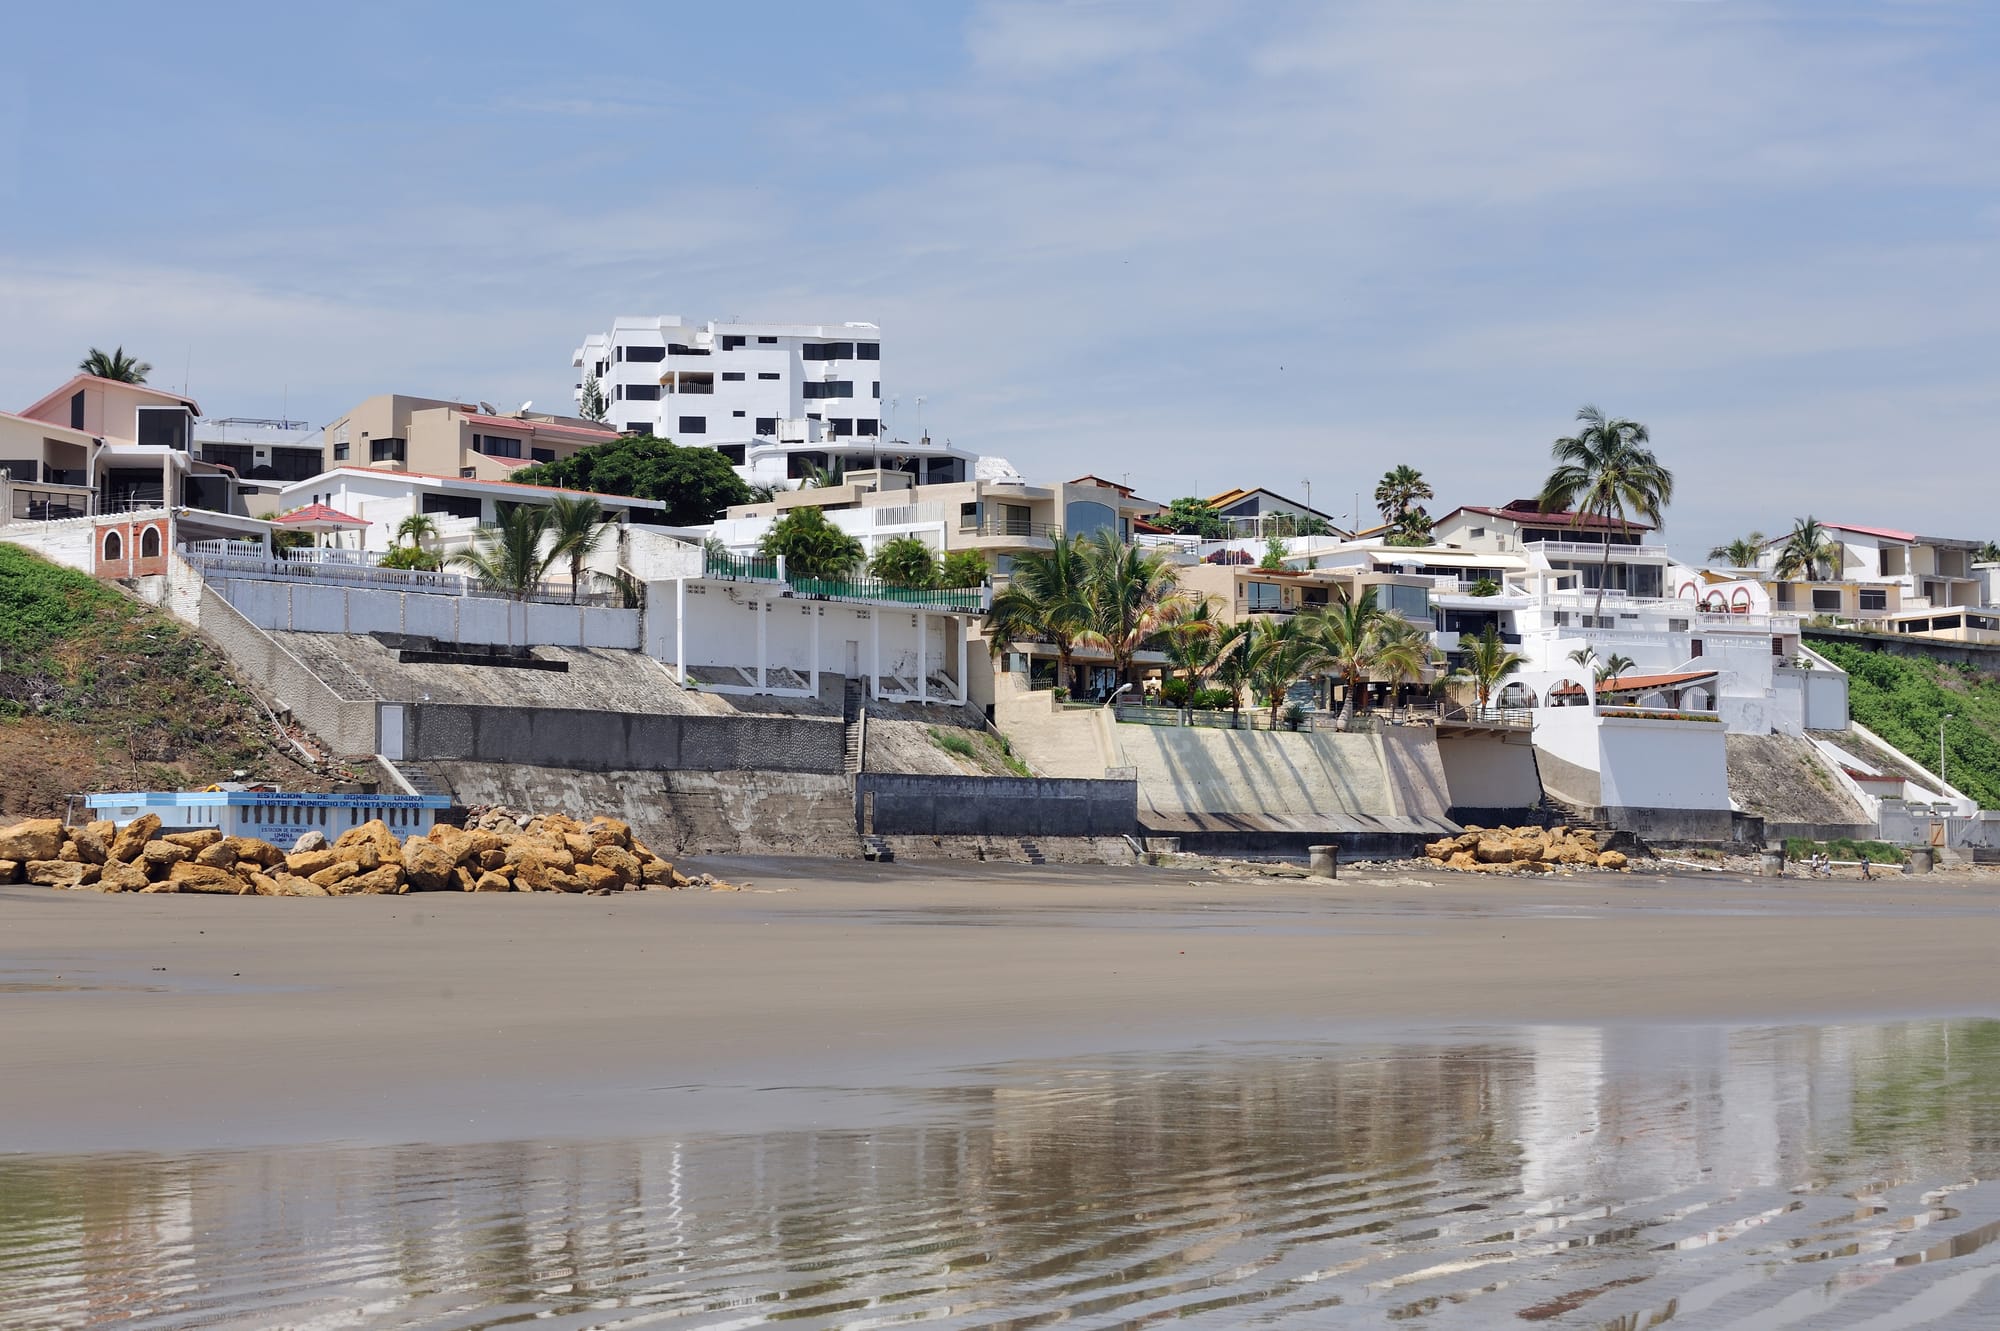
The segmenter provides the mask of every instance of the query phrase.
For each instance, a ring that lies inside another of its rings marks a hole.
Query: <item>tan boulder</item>
[[[164,834],[161,839],[186,848],[191,852],[197,852],[211,845],[221,842],[224,834],[217,828],[201,828],[187,831],[168,833]]]
[[[181,862],[173,865],[167,879],[175,884],[180,892],[241,895],[249,886],[248,880],[231,871],[195,862]]]
[[[372,841],[364,840],[352,844],[335,846],[331,852],[337,860],[355,865],[358,871],[372,871],[382,866],[384,859],[379,845]]]
[[[479,892],[509,892],[515,890],[514,882],[498,872],[486,871],[479,874],[473,890]]]
[[[279,895],[295,897],[323,897],[331,895],[328,889],[306,878],[281,872],[273,877]]]
[[[308,877],[339,862],[333,849],[318,849],[310,851],[294,851],[284,857],[284,865],[294,875]]]
[[[566,833],[561,838],[562,844],[568,849],[575,861],[588,863],[597,846],[589,837],[580,833]]]
[[[268,842],[258,838],[233,836],[225,838],[223,843],[232,851],[240,862],[249,863],[268,870],[285,862],[285,852]]]
[[[194,862],[201,865],[227,870],[232,870],[237,866],[238,860],[236,853],[225,840],[218,840],[198,850],[194,858]]]
[[[302,833],[293,843],[289,850],[296,853],[312,852],[328,848],[329,843],[323,831],[316,828]]]
[[[643,866],[637,857],[629,851],[614,844],[605,844],[597,847],[591,858],[592,865],[612,871],[623,885],[639,884],[643,879]]]
[[[402,844],[380,819],[374,819],[344,833],[333,843],[337,852],[369,845],[374,851],[374,859],[364,866],[370,870],[381,865],[401,861]],[[364,862],[357,858],[356,863]]]
[[[148,884],[148,878],[143,866],[111,860],[101,866],[98,887],[105,892],[135,892],[144,890]]]
[[[0,859],[0,884],[10,884],[20,881],[21,866],[18,861],[10,859]]]
[[[496,871],[504,867],[507,862],[506,850],[503,846],[477,851],[472,863],[483,871]]]
[[[527,829],[529,835],[559,839],[567,834],[583,832],[583,825],[566,815],[557,813],[546,815],[531,821]]]
[[[146,842],[140,855],[140,861],[151,879],[165,877],[174,865],[192,859],[193,852],[188,848],[163,839]]]
[[[1596,857],[1596,865],[1600,868],[1615,870],[1622,870],[1627,868],[1628,864],[1627,858],[1623,853],[1615,851],[1604,851]]]
[[[131,820],[116,835],[111,846],[111,858],[124,862],[131,862],[138,859],[144,848],[155,836],[162,824],[159,816],[148,813]]]
[[[66,844],[63,823],[58,819],[28,819],[0,830],[0,858],[25,863],[39,861],[57,861],[62,848]]]
[[[348,894],[363,894],[388,895],[401,894],[408,890],[401,867],[394,864],[384,864],[374,870],[358,874],[342,883],[343,891]]]
[[[1477,866],[1478,862],[1473,852],[1469,850],[1461,850],[1455,852],[1445,861],[1446,867],[1460,871],[1471,871]]]
[[[457,866],[455,857],[447,843],[411,836],[405,844],[403,851],[403,870],[411,890],[441,890],[454,885],[453,875]]]
[[[69,838],[85,862],[103,864],[110,858],[110,848],[116,836],[115,824],[107,820],[97,820],[69,830]]]
[[[303,876],[316,885],[330,891],[337,885],[355,877],[361,872],[352,861],[338,860],[324,868]]]
[[[1505,864],[1513,862],[1515,854],[1512,844],[1505,840],[1482,838],[1472,852],[1475,860],[1483,864]]]
[[[471,892],[476,890],[477,874],[472,870],[464,866],[456,866],[452,871],[452,878],[449,886],[463,892]]]
[[[607,890],[622,890],[625,881],[616,870],[591,863],[581,863],[576,866],[572,876],[579,880],[586,891]]]
[[[252,869],[246,873],[254,894],[262,896],[278,896],[283,894],[274,879],[258,870]]]
[[[79,861],[69,861],[51,858],[26,861],[26,881],[31,884],[50,887],[69,888],[86,884],[86,874],[90,875],[88,882],[95,882],[98,867],[86,865]]]
[[[599,848],[613,846],[627,850],[632,849],[632,836],[629,824],[609,817],[600,815],[590,819],[584,829],[584,834]]]
[[[55,858],[66,862],[79,863],[85,862],[84,858],[77,847],[73,842],[65,840],[60,846]]]
[[[672,864],[656,858],[644,863],[642,867],[642,882],[649,887],[674,887],[675,873]]]
[[[170,880],[162,880],[155,882],[151,882],[139,891],[148,894],[160,894],[177,893],[181,891],[180,885]]]

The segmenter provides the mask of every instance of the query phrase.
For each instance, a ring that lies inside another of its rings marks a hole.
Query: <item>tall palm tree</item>
[[[1083,597],[1088,614],[1085,628],[1076,637],[1077,644],[1110,654],[1116,679],[1123,683],[1135,655],[1157,631],[1162,610],[1176,590],[1178,575],[1163,555],[1124,543],[1110,530],[1101,530],[1082,544],[1081,557],[1084,568]]]
[[[413,513],[403,518],[398,525],[391,544],[400,545],[407,542],[419,550],[427,549],[427,542],[438,539],[441,533],[435,518],[425,513]]]
[[[569,568],[572,604],[576,601],[585,582],[585,567],[616,525],[605,519],[600,502],[589,496],[555,495],[547,506],[549,532],[552,539],[551,563],[567,559]]]
[[[482,585],[524,601],[535,592],[547,570],[557,557],[553,550],[543,551],[544,539],[549,533],[549,511],[542,505],[519,503],[501,510],[497,524],[479,528],[473,549],[454,556],[451,563],[472,573]]]
[[[153,366],[124,354],[121,343],[111,354],[93,346],[79,364],[80,371],[95,377],[133,384],[144,384]]]
[[[1376,629],[1380,614],[1373,589],[1365,590],[1358,599],[1342,586],[1326,609],[1314,617],[1314,627],[1328,668],[1342,677],[1346,691],[1336,727],[1344,731],[1351,726],[1360,694],[1370,673],[1377,667],[1382,640]]]
[[[1749,535],[1714,547],[1708,552],[1709,560],[1722,562],[1726,567],[1734,569],[1746,569],[1754,567],[1761,556],[1766,542],[1764,534],[1759,531],[1752,531]]]
[[[1254,674],[1252,654],[1253,640],[1253,620],[1240,620],[1221,629],[1216,636],[1216,658],[1209,674],[1217,685],[1227,690],[1231,697],[1232,726],[1238,725],[1241,718],[1242,693],[1252,682]]]
[[[1187,723],[1186,711],[1191,710],[1192,697],[1217,662],[1218,642],[1224,626],[1215,616],[1216,599],[1207,596],[1183,597],[1170,600],[1160,611],[1154,644],[1168,657],[1169,668],[1179,672],[1187,687],[1189,706],[1183,708],[1182,725]]]
[[[2000,542],[1989,540],[1981,545],[1974,555],[1975,562],[1986,563],[2000,562]]]
[[[1085,598],[1086,570],[1079,537],[1057,541],[1049,552],[1029,552],[1016,556],[1007,585],[995,595],[988,619],[990,649],[997,658],[1014,640],[1046,640],[1057,648],[1057,686],[1067,689],[1071,681],[1072,658],[1076,637],[1089,627],[1089,611]]]
[[[1615,652],[1600,665],[1595,673],[1595,683],[1600,686],[1609,681],[1620,679],[1637,665],[1633,659]]]
[[[1823,580],[1830,571],[1837,573],[1843,564],[1842,547],[1812,515],[1795,520],[1793,529],[1783,540],[1780,546],[1775,571],[1780,580],[1802,579],[1809,581]]]
[[[1464,662],[1455,674],[1474,683],[1480,713],[1488,709],[1494,689],[1523,663],[1523,658],[1506,647],[1494,625],[1488,624],[1481,635],[1464,645]]]
[[[1403,463],[1385,473],[1374,491],[1374,500],[1385,522],[1395,523],[1402,514],[1411,510],[1417,501],[1434,498],[1434,490],[1418,470]]]
[[[1254,621],[1248,653],[1250,675],[1256,694],[1268,704],[1270,728],[1276,730],[1280,706],[1287,691],[1293,683],[1322,665],[1326,658],[1323,642],[1314,629],[1314,616],[1300,615],[1291,617],[1267,617]]]
[[[1394,613],[1384,612],[1377,617],[1375,632],[1378,642],[1375,654],[1376,671],[1387,676],[1391,685],[1391,708],[1399,706],[1403,685],[1421,679],[1424,669],[1435,662],[1438,655],[1427,630]]]
[[[1584,425],[1577,435],[1556,439],[1551,450],[1557,465],[1546,480],[1538,505],[1542,512],[1571,511],[1571,526],[1580,527],[1592,517],[1602,522],[1603,552],[1595,614],[1601,620],[1611,552],[1611,524],[1615,521],[1621,534],[1629,535],[1631,518],[1641,516],[1657,528],[1664,507],[1671,502],[1675,479],[1648,448],[1649,432],[1641,422],[1606,416],[1594,405],[1585,404],[1575,418]]]

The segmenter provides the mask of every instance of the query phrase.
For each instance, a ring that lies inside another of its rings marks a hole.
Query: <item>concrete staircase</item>
[[[865,733],[863,719],[864,693],[861,681],[851,679],[846,682],[843,698],[843,717],[845,724],[844,749],[844,771],[850,776],[858,774],[863,766]]]
[[[1047,863],[1043,852],[1036,841],[1024,838],[1019,840],[1018,844],[1027,863],[1034,865],[1043,865]]]

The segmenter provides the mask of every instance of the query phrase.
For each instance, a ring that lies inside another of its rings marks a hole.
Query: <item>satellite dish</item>
[[[517,415],[524,414],[533,406],[532,400],[528,400],[523,402],[516,412]]]
[[[492,404],[482,399],[478,404],[480,410],[483,414],[490,415],[498,415],[497,408]]]

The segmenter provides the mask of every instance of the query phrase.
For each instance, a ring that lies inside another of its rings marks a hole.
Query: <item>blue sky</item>
[[[1995,539],[2000,130],[1995,16],[1974,3],[1119,3],[946,5],[910,4],[279,6],[17,6],[7,27],[35,57],[0,94],[0,405],[19,408],[61,379],[88,345],[123,343],[218,414],[331,417],[368,393],[392,390],[566,408],[572,347],[618,313],[881,321],[886,392],[941,434],[1051,479],[1095,470],[1159,498],[1259,482],[1343,512],[1394,462],[1424,469],[1445,507],[1530,494],[1580,402],[1644,420],[1681,486],[1668,531],[1683,552],[1804,514]]]

